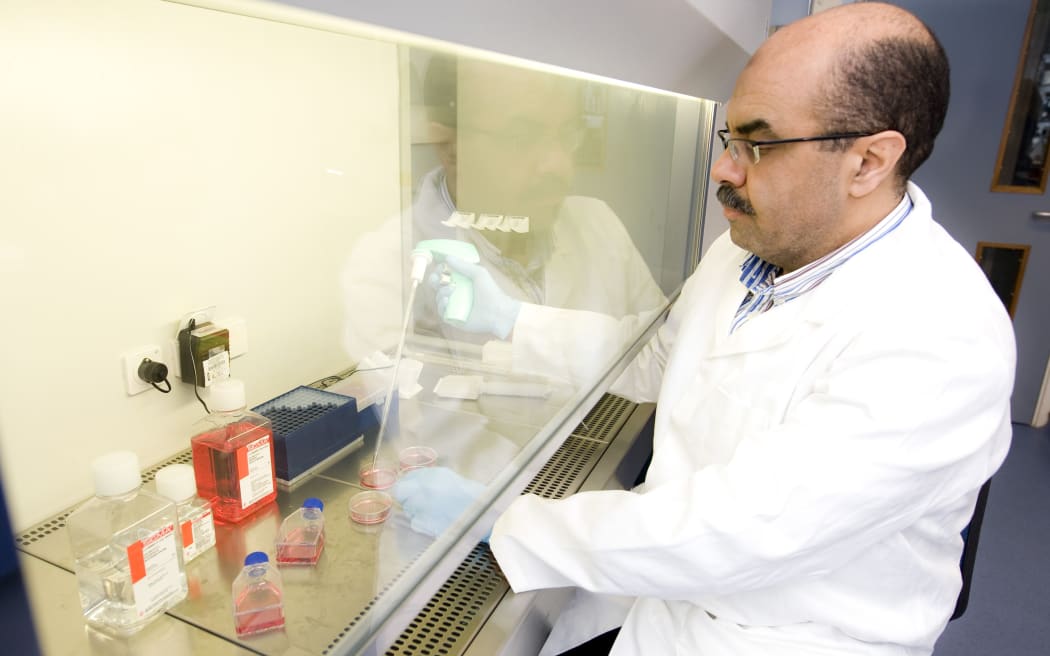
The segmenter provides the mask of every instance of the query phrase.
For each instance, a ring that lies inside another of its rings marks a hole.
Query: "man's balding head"
[[[767,70],[808,71],[803,78],[813,83],[798,86],[798,93],[807,95],[814,117],[820,121],[827,133],[871,133],[886,130],[896,130],[906,138],[907,147],[897,166],[898,179],[901,186],[930,155],[946,114],[950,92],[949,65],[942,46],[928,27],[912,14],[898,7],[880,2],[861,2],[843,5],[792,23],[771,36],[755,54],[748,67],[761,66]]]

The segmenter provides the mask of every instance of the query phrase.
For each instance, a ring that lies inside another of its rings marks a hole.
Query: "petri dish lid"
[[[349,501],[349,511],[351,518],[355,523],[367,526],[384,522],[389,515],[393,504],[393,499],[387,493],[376,490],[368,490],[355,494]]]

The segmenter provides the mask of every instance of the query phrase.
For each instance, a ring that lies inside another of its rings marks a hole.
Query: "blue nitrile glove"
[[[490,333],[501,339],[506,339],[513,329],[521,307],[521,301],[512,298],[502,291],[489,272],[482,266],[467,262],[454,256],[447,256],[445,262],[452,269],[470,279],[473,285],[473,304],[469,315],[464,322],[454,324],[458,328],[475,333]],[[436,296],[439,315],[443,317],[448,301],[453,289],[451,285],[443,285],[438,288]]]
[[[402,475],[392,489],[392,494],[410,520],[412,529],[421,533],[436,537],[442,533],[481,495],[485,488],[480,483],[464,478],[452,470],[445,467],[428,467],[410,471]]]

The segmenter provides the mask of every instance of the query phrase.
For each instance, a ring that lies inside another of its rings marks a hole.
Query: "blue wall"
[[[929,24],[943,43],[952,65],[952,98],[946,122],[931,158],[918,170],[914,178],[932,200],[935,218],[967,249],[975,254],[978,241],[1026,244],[1032,246],[1014,316],[1018,350],[1018,367],[1012,407],[1014,421],[1031,422],[1050,350],[1050,222],[1032,220],[1032,211],[1050,211],[1050,200],[1045,195],[991,192],[990,188],[1019,58],[1031,0],[897,0],[894,4],[908,9]]]

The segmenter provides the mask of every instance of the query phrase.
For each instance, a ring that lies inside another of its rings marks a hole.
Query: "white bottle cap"
[[[209,411],[231,411],[246,408],[246,399],[244,383],[238,379],[227,378],[214,382],[209,388]]]
[[[117,451],[102,456],[94,460],[91,465],[94,481],[95,493],[99,496],[114,496],[126,494],[140,487],[141,482],[138,456],[132,451]]]
[[[159,494],[177,503],[191,498],[196,495],[196,482],[193,467],[185,464],[174,464],[165,467],[158,471],[155,476],[156,489]]]

